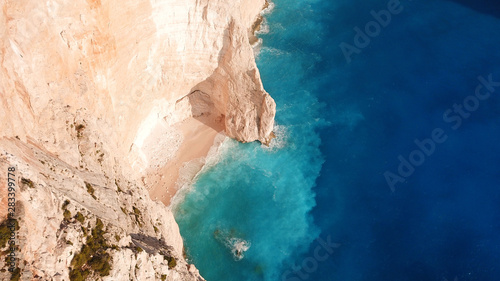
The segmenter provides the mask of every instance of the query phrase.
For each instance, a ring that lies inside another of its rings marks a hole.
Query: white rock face
[[[127,153],[136,138],[140,138],[154,127],[144,122],[154,107],[157,111],[158,119],[164,118],[170,124],[179,121],[175,109],[176,102],[198,89],[209,95],[219,113],[226,117],[225,124],[228,135],[242,141],[266,140],[272,129],[272,120],[266,112],[273,112],[274,104],[262,87],[251,47],[248,43],[248,30],[264,4],[264,0],[254,1],[246,0],[234,1],[158,0],[144,1],[56,0],[40,5],[39,0],[6,2],[0,20],[2,63],[2,101],[5,108],[0,117],[17,122],[3,122],[0,127],[1,135],[18,135],[22,140],[28,135],[41,135],[48,143],[54,140],[40,133],[46,128],[37,125],[52,118],[56,109],[73,114],[85,108],[90,114],[108,123],[116,133],[122,150]]]
[[[87,239],[82,228],[94,228],[98,218],[103,222],[107,241],[116,248],[106,250],[112,257],[112,270],[103,280],[162,280],[203,280],[194,266],[188,266],[183,257],[183,246],[177,225],[169,208],[148,198],[144,169],[164,165],[175,154],[184,139],[173,127],[188,118],[207,117],[222,123],[226,135],[244,142],[254,141],[269,142],[274,125],[275,103],[263,87],[249,41],[249,30],[264,5],[264,0],[152,0],[148,1],[124,0],[96,0],[0,1],[0,164],[0,182],[5,186],[7,166],[17,165],[20,188],[16,194],[17,202],[16,215],[20,220],[19,236],[21,247],[19,255],[22,280],[68,280],[71,262]],[[0,215],[5,218],[7,195],[3,188],[0,192]],[[62,206],[66,199],[71,203],[65,207],[73,217],[64,221]],[[177,265],[170,269],[165,256],[176,258]],[[78,211],[85,217],[84,225],[73,218]],[[154,132],[163,132],[161,140],[151,138]],[[29,179],[34,185],[20,184],[20,178]],[[9,273],[0,272],[0,280],[8,278]],[[87,184],[95,191],[88,192]]]
[[[183,242],[171,211],[161,203],[151,201],[144,187],[128,181],[122,176],[104,173],[96,173],[73,167],[33,144],[14,139],[3,138],[0,142],[0,167],[4,172],[10,167],[15,167],[18,180],[16,195],[16,217],[19,222],[16,243],[21,247],[15,254],[19,260],[17,265],[21,270],[22,280],[69,280],[69,273],[73,258],[81,251],[82,245],[88,242],[97,219],[101,220],[104,226],[106,243],[110,247],[106,250],[112,258],[110,273],[101,280],[160,280],[163,276],[169,280],[204,280],[197,271],[188,271],[188,265],[183,257]],[[0,280],[8,280],[11,274],[7,272],[0,272]],[[5,217],[7,210],[6,203],[2,202],[1,216]],[[176,267],[170,268],[168,258],[176,259]],[[2,189],[0,193],[2,200],[6,202],[6,189]],[[83,217],[83,221],[79,221],[75,218],[79,212]],[[5,268],[4,259],[0,259],[0,267]],[[99,280],[99,276],[92,276],[91,280]],[[64,210],[70,211],[65,219]],[[2,187],[6,179],[2,174]]]

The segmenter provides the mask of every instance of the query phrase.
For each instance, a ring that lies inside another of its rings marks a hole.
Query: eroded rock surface
[[[18,238],[20,245],[18,256],[21,280],[69,280],[71,269],[77,267],[74,259],[86,245],[91,247],[93,230],[106,239],[103,255],[110,257],[110,268],[105,276],[92,270],[87,277],[94,280],[203,280],[195,267],[187,264],[183,256],[182,239],[170,208],[149,198],[147,175],[173,158],[184,140],[175,126],[189,118],[197,118],[202,122],[219,124],[227,136],[246,142],[257,140],[267,144],[272,134],[276,104],[263,87],[249,40],[249,31],[264,5],[264,0],[214,0],[154,0],[148,1],[62,0],[1,1],[0,30],[0,163],[1,198],[0,214],[3,220],[7,214],[6,172],[9,165],[17,168],[16,216],[19,222]],[[9,279],[10,272],[0,272],[0,280]]]

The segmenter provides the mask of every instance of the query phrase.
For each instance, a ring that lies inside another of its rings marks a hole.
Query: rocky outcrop
[[[252,51],[249,41],[247,29],[232,20],[227,27],[222,48],[219,54],[219,64],[212,75],[193,88],[206,93],[210,93],[219,112],[224,112],[226,132],[229,136],[244,142],[258,140],[267,144],[270,140],[274,123],[275,107],[274,101],[263,88],[258,70],[254,61],[254,57],[249,55]]]
[[[0,142],[0,167],[2,172],[0,195],[2,199],[0,213],[3,219],[7,214],[7,193],[5,176],[9,167],[15,167],[14,174],[17,180],[15,195],[8,198],[15,198],[15,216],[20,227],[15,233],[15,242],[19,248],[14,251],[17,260],[16,265],[20,270],[21,280],[82,280],[75,277],[71,272],[87,272],[87,280],[203,280],[194,266],[186,263],[183,256],[183,244],[178,227],[170,210],[161,203],[151,201],[144,187],[138,183],[130,182],[123,176],[113,173],[114,168],[110,166],[110,173],[97,173],[71,166],[30,141],[26,143],[14,138],[2,138]],[[78,260],[98,256],[94,251],[85,251],[83,246],[98,240],[95,230],[102,223],[104,242],[98,245],[100,250],[98,261],[101,266],[95,268],[88,265],[78,265]],[[3,271],[0,275],[0,280],[9,280],[11,272]],[[100,152],[81,151],[99,160]],[[0,261],[0,267],[4,269],[8,267],[3,257]],[[0,245],[5,255],[9,252],[5,245]],[[104,256],[110,257],[107,262]],[[98,271],[102,268],[109,271]]]
[[[248,29],[264,4],[264,0],[258,1],[243,0],[239,1],[176,1],[172,0],[154,1],[51,1],[43,5],[34,1],[4,2],[0,28],[2,39],[0,43],[2,80],[1,85],[3,110],[0,117],[11,122],[1,122],[0,134],[9,136],[18,135],[22,140],[28,135],[47,143],[53,143],[52,136],[46,136],[44,126],[53,116],[53,112],[65,111],[74,114],[83,109],[110,125],[117,136],[113,139],[123,153],[127,153],[132,145],[140,146],[140,140],[153,126],[147,117],[153,111],[159,120],[164,119],[170,126],[190,114],[175,111],[175,103],[198,89],[210,96],[217,110],[213,115],[220,114],[225,117],[225,128],[228,135],[242,141],[266,140],[272,129],[274,103],[262,87],[251,47],[248,42]]]
[[[276,104],[263,87],[249,41],[249,30],[263,6],[265,1],[235,0],[188,0],[184,1],[164,0],[139,1],[127,0],[54,0],[46,1],[1,1],[0,24],[0,178],[4,187],[7,166],[13,165],[18,168],[18,208],[21,269],[22,276],[37,280],[67,280],[75,258],[90,240],[87,232],[101,228],[107,244],[102,255],[110,255],[111,269],[103,280],[201,280],[194,266],[188,266],[183,257],[182,240],[170,209],[160,203],[150,200],[146,191],[148,187],[145,170],[163,166],[177,151],[184,140],[175,128],[186,118],[198,118],[201,122],[220,123],[227,136],[246,142],[258,140],[266,144],[271,139]],[[6,192],[1,190],[1,215],[6,216]],[[101,278],[97,272],[90,272],[92,278]],[[21,184],[21,177],[34,184]],[[10,273],[0,272],[2,279]],[[178,264],[172,267],[172,258]]]

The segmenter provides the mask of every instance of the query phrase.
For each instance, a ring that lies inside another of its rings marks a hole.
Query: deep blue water
[[[339,45],[343,42],[354,46],[355,26],[363,29],[373,18],[369,11],[387,9],[389,1],[373,0],[298,1],[276,0],[273,12],[266,16],[270,32],[261,36],[264,43],[258,57],[258,64],[265,88],[277,101],[277,140],[270,149],[256,144],[239,144],[233,141],[225,142],[218,163],[206,168],[175,212],[190,260],[195,263],[206,280],[329,280],[352,281],[500,280],[500,85],[479,88],[478,98],[474,96],[480,77],[500,82],[500,4],[490,0],[480,1],[459,0],[453,1],[401,1],[402,12],[392,15],[389,23],[365,46],[352,54],[348,63]],[[413,156],[414,171],[397,180],[400,154],[406,163]],[[420,152],[415,140],[427,143],[428,151]],[[436,130],[441,133],[433,147],[428,143]],[[386,180],[387,170],[393,174],[393,191]],[[234,248],[246,249],[239,258]],[[455,106],[465,103],[462,112]],[[325,248],[324,243],[336,243]]]

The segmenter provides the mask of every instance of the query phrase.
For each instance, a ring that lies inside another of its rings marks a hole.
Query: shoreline
[[[264,21],[264,16],[263,18],[262,14],[259,14],[256,19],[251,28],[251,31],[249,35],[249,42],[252,46],[256,44],[259,40],[259,39],[256,34],[259,31],[262,29],[262,25]],[[266,0],[266,6],[268,5]]]
[[[179,172],[179,176],[176,187],[176,191],[174,195],[170,198],[170,202],[169,207],[175,209],[178,204],[182,202],[183,198],[193,185],[197,179],[198,175],[200,175],[205,169],[210,167],[217,163],[219,158],[221,148],[225,141],[229,139],[223,132],[216,134],[213,145],[210,148],[206,156],[201,158],[195,159],[193,161],[185,163],[181,168]]]
[[[271,1],[267,0],[265,0],[265,3],[253,23],[249,30],[249,42],[252,47],[257,46],[260,42],[260,38],[258,38],[257,34],[261,31],[263,27],[266,23],[264,16],[265,15],[269,13],[274,9],[274,5]]]
[[[223,134],[223,124],[220,122],[205,120],[201,120],[191,117],[173,126],[183,134],[183,140],[179,148],[172,159],[163,166],[158,169],[152,169],[146,173],[146,178],[152,182],[149,191],[150,198],[156,201],[160,201],[166,206],[170,206],[173,198],[184,184],[192,180],[204,166],[205,160],[210,150],[217,147],[221,143],[216,141],[218,135]]]
[[[144,180],[150,181],[149,195],[152,200],[157,201],[161,201],[166,207],[171,207],[173,200],[179,193],[185,184],[190,184],[203,169],[210,154],[216,154],[218,149],[226,137],[224,133],[225,128],[222,120],[214,120],[208,117],[206,118],[198,118],[190,117],[174,125],[173,128],[181,132],[183,139],[173,158],[168,161],[163,167],[147,170]],[[249,30],[248,40],[251,46],[257,45],[261,40],[256,36],[265,22],[264,15],[268,13],[274,8],[274,4],[268,0],[266,1]]]

